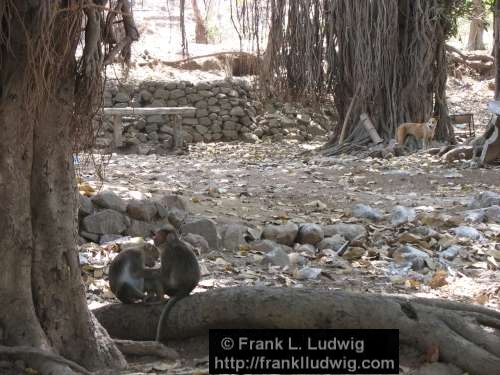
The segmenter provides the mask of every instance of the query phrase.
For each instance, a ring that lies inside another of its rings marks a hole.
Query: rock
[[[345,239],[350,241],[356,238],[361,237],[359,238],[366,236],[367,232],[364,226],[359,224],[341,223],[330,225],[323,227],[325,237],[330,237],[338,234],[344,237]]]
[[[463,251],[463,247],[459,245],[451,245],[439,254],[439,257],[443,258],[443,259],[451,261],[455,259],[458,254]]]
[[[346,243],[346,239],[342,236],[339,234],[335,234],[334,236],[325,238],[316,246],[318,246],[318,250],[331,249],[335,251],[337,251]]]
[[[427,253],[409,245],[404,245],[397,249],[393,252],[392,256],[395,262],[399,264],[407,264],[411,265],[414,270],[419,270],[424,268],[426,264],[426,261],[430,259],[429,255]]]
[[[234,130],[223,130],[222,133],[225,139],[230,140],[237,140],[238,138],[238,132]]]
[[[241,244],[247,244],[246,237],[248,227],[238,224],[227,224],[222,226],[220,236],[221,234],[222,244],[223,248],[233,251],[237,250]]]
[[[183,235],[183,240],[187,242],[192,245],[195,249],[198,249],[199,253],[202,254],[207,253],[210,251],[210,247],[206,239],[203,237],[199,235],[191,233],[189,233],[184,236]]]
[[[407,223],[412,222],[416,217],[416,211],[412,208],[410,208],[402,206],[395,206],[391,212],[391,224],[395,226],[398,226]]]
[[[219,249],[219,244],[220,240],[216,225],[214,221],[207,218],[199,217],[190,217],[180,226],[181,233],[191,233],[200,235],[206,239],[211,249]]]
[[[469,238],[473,240],[482,241],[484,240],[484,237],[482,233],[476,229],[472,227],[466,226],[458,226],[460,227],[453,228],[450,230],[455,236],[460,237]]]
[[[470,203],[469,206],[471,209],[475,209],[488,207],[494,205],[500,205],[500,194],[490,191],[485,191],[480,193],[475,197],[473,199]]]
[[[238,106],[231,108],[230,114],[231,116],[235,116],[242,117],[246,115],[246,114],[243,108],[239,106]]]
[[[125,212],[127,207],[127,202],[126,202],[116,194],[112,191],[107,190],[99,193],[92,197],[92,202],[98,206],[104,208],[114,210],[120,212]]]
[[[80,236],[84,238],[86,240],[95,243],[99,243],[99,234],[90,233],[85,231],[86,230],[80,230]]]
[[[484,209],[478,209],[474,210],[464,211],[464,220],[469,223],[481,223],[485,221],[486,217],[486,213]]]
[[[139,95],[142,102],[148,103],[152,100],[153,96],[148,90],[141,90],[140,94]]]
[[[316,247],[310,244],[296,244],[296,247],[293,249],[298,253],[305,253],[309,255],[315,255],[316,251]]]
[[[281,225],[276,225],[272,224],[266,225],[263,231],[262,236],[263,239],[269,239],[281,244],[292,246],[297,236],[299,228],[296,223],[288,223]]]
[[[317,224],[306,223],[300,225],[297,238],[297,242],[304,244],[310,244],[315,245],[319,242],[323,240],[324,236],[323,230],[321,226]]]
[[[383,218],[383,214],[379,209],[373,208],[371,206],[363,204],[356,204],[352,209],[352,215],[357,218],[363,218],[375,221],[379,221]]]
[[[306,264],[307,261],[305,257],[300,254],[296,252],[293,252],[289,254],[289,260],[291,265],[298,265],[302,266]]]
[[[410,229],[410,233],[416,234],[425,237],[439,238],[440,234],[432,228],[428,226],[420,226]]]
[[[106,209],[85,217],[82,222],[82,229],[85,231],[96,234],[122,234],[127,228],[129,224],[129,219],[124,215],[116,211],[110,209]],[[82,232],[82,236],[86,237],[85,236]]]
[[[127,208],[127,214],[133,219],[149,222],[153,221],[158,211],[157,207],[154,202],[146,200],[134,200],[129,201]]]
[[[79,195],[79,206],[78,211],[79,217],[83,217],[92,214],[94,211],[94,207],[92,203],[91,199],[81,194],[77,194]]]
[[[250,243],[250,247],[252,251],[266,252],[270,251],[276,247],[280,245],[275,242],[271,240],[263,239],[265,240],[257,240]]]
[[[498,205],[494,205],[485,209],[485,212],[487,221],[491,222],[500,223],[500,206]]]
[[[155,224],[149,223],[144,221],[136,220],[131,220],[131,222],[129,226],[126,231],[127,234],[132,237],[149,237],[153,231],[157,229]]]
[[[185,96],[186,94],[184,90],[182,89],[176,89],[169,92],[169,98],[174,99],[178,99]]]
[[[275,247],[274,249],[267,253],[265,255],[262,262],[264,264],[270,264],[274,266],[280,266],[282,267],[290,265],[290,261],[287,253],[280,247]]]
[[[130,97],[128,93],[121,91],[117,93],[114,98],[114,101],[118,103],[128,103],[130,99]]]
[[[345,259],[349,260],[353,260],[360,259],[366,252],[365,248],[359,247],[348,247],[347,249],[342,256]]]
[[[322,271],[323,270],[319,268],[315,268],[305,267],[303,268],[295,271],[293,275],[297,280],[310,280],[318,278]]]

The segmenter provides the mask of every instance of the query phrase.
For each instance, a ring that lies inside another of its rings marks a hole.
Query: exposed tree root
[[[76,363],[60,356],[34,347],[24,346],[0,346],[0,354],[13,358],[20,359],[36,368],[40,366],[40,360],[42,360],[44,369],[52,374],[64,374],[69,375],[75,373],[69,369],[72,369],[79,373],[87,375],[92,375],[92,373]],[[62,368],[58,365],[64,365]]]
[[[485,375],[496,373],[500,367],[500,312],[464,304],[439,300],[393,296],[367,295],[331,291],[255,288],[229,288],[193,295],[180,301],[172,310],[166,321],[169,339],[181,339],[208,334],[209,328],[227,328],[236,327],[255,328],[378,329],[385,328],[400,329],[400,343],[413,346],[424,352],[432,348],[438,348],[441,361],[452,363],[471,373]],[[113,337],[144,340],[153,338],[161,305],[127,305],[117,304],[107,306],[94,311],[98,319]]]
[[[123,340],[115,339],[114,342],[115,344],[122,353],[126,355],[146,356],[154,356],[166,359],[179,359],[179,354],[175,350],[155,341],[141,341]]]

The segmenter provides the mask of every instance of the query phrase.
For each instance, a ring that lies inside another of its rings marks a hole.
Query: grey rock
[[[145,129],[147,133],[157,132],[159,127],[158,128],[158,124],[150,124],[146,125]]]
[[[214,96],[214,95],[211,91],[205,90],[202,90],[198,91],[198,94],[203,97],[206,98],[208,98]]]
[[[165,101],[166,100],[160,99],[154,99],[151,103],[151,107],[162,107],[166,106]]]
[[[266,225],[263,231],[262,236],[263,239],[269,239],[281,244],[289,246],[293,245],[297,236],[299,229],[296,223],[288,223],[287,224],[279,225],[270,224]]]
[[[182,120],[182,124],[186,125],[190,125],[195,126],[193,125],[198,125],[199,123],[197,118],[185,118],[185,116]]]
[[[120,212],[126,212],[127,203],[125,201],[112,191],[107,190],[98,193],[92,198],[92,202],[99,207],[111,209]]]
[[[282,267],[290,265],[290,261],[287,253],[280,247],[275,247],[274,249],[265,254],[262,263],[265,264],[270,264],[274,266],[278,266]]]
[[[402,206],[395,206],[391,212],[391,216],[390,220],[392,225],[397,226],[407,223],[412,222],[416,217],[416,211],[412,208],[410,208]]]
[[[352,209],[352,215],[357,218],[364,218],[369,220],[378,221],[382,219],[383,218],[383,214],[379,209],[373,208],[371,206],[363,204],[356,204]]]
[[[110,209],[106,209],[85,217],[82,222],[82,228],[84,231],[96,234],[121,234],[127,229],[129,222],[128,218],[124,215],[116,211]]]
[[[329,237],[324,238],[321,242],[317,244],[317,246],[319,250],[330,249],[336,251],[337,251],[346,243],[346,239],[341,235],[337,234],[335,236]]]
[[[131,220],[131,222],[129,226],[126,231],[127,234],[133,237],[146,237],[150,236],[152,232],[156,229],[157,229],[155,224],[143,221],[137,220]]]
[[[310,280],[317,279],[317,277],[321,274],[322,270],[321,268],[304,267],[304,268],[298,270],[294,273],[294,277],[298,280]]]
[[[204,109],[208,107],[208,105],[207,101],[203,100],[201,100],[199,101],[195,103],[194,102],[194,107],[198,109]]]
[[[488,207],[494,205],[500,205],[500,194],[496,193],[492,191],[485,191],[480,193],[470,202],[469,207],[473,209],[483,208]]]
[[[206,239],[211,249],[219,249],[219,244],[220,240],[219,235],[217,231],[216,223],[212,220],[207,218],[199,217],[191,217],[186,219],[184,223],[180,226],[181,233],[191,233],[200,235]]]
[[[200,235],[195,234],[191,233],[189,233],[184,236],[183,235],[183,240],[187,242],[192,245],[195,249],[198,249],[199,253],[202,254],[207,253],[210,251],[210,247],[206,239]]]
[[[229,121],[225,121],[223,126],[224,130],[233,130],[237,129],[237,123],[233,121],[227,120]]]
[[[295,248],[293,249],[298,253],[306,253],[310,255],[314,255],[316,252],[316,248],[314,245],[308,244],[296,244]]]
[[[164,125],[158,130],[162,133],[166,133],[172,135],[173,135],[173,129],[167,125]]]
[[[209,115],[209,111],[210,110],[202,108],[204,109],[197,109],[196,112],[196,117],[200,118],[201,117],[207,117]]]
[[[206,127],[207,126],[211,126],[212,122],[208,117],[203,117],[198,119],[200,124]]]
[[[80,217],[83,217],[92,214],[94,210],[94,207],[92,203],[91,199],[81,194],[77,194],[79,195],[79,204],[78,213]]]
[[[184,90],[182,89],[176,89],[169,92],[169,98],[173,99],[177,99],[185,96],[186,94]]]
[[[427,262],[430,258],[427,253],[412,246],[408,245],[404,245],[394,251],[392,255],[393,258],[396,263],[405,265],[406,264],[411,265],[414,270],[420,270],[424,268]]]
[[[297,238],[297,242],[304,244],[310,244],[315,245],[321,241],[322,241],[324,237],[324,233],[322,228],[320,225],[311,223],[306,223],[300,225]]]
[[[186,96],[187,100],[191,103],[194,103],[203,99],[202,96],[193,93]]]
[[[140,96],[140,100],[143,102],[149,103],[152,100],[153,96],[150,92],[146,90],[142,90],[139,95]]]
[[[350,241],[358,237],[362,237],[366,236],[367,232],[364,226],[359,224],[341,223],[336,223],[338,224],[328,225],[323,227],[325,237],[330,237],[338,234]]]
[[[489,207],[488,206],[485,210],[486,216],[487,221],[491,222],[500,223],[500,206],[498,205],[494,205]]]
[[[243,108],[239,106],[235,106],[237,107],[232,108],[230,112],[231,115],[234,116],[242,117],[246,115],[246,114]]]
[[[147,117],[146,119],[147,123],[152,123],[156,124],[159,123],[163,123],[165,122],[162,116],[163,115],[152,115]]]
[[[302,266],[306,264],[307,263],[307,259],[303,256],[300,254],[296,252],[291,252],[293,253],[288,254],[290,263],[292,265],[297,265]]]
[[[243,244],[247,244],[246,238],[248,227],[238,224],[226,224],[221,227],[220,234],[222,241],[222,245],[225,249],[235,251],[233,250],[238,250],[239,246]]]
[[[99,243],[99,234],[91,233],[81,229],[79,233],[81,237],[82,237],[86,240],[97,244]]]
[[[257,240],[250,243],[250,247],[252,250],[262,252],[266,252],[270,251],[280,245],[275,242],[271,240],[263,239],[265,240]]]
[[[202,125],[196,125],[195,127],[197,132],[203,135],[207,133],[209,131],[208,128]]]
[[[453,261],[451,260],[455,259],[458,254],[463,251],[463,247],[455,244],[450,246],[440,253],[439,256],[440,257],[446,260]]]
[[[133,219],[140,220],[148,222],[151,222],[155,217],[158,212],[157,205],[156,207],[155,202],[146,200],[132,200],[128,202],[127,210],[127,214]]]
[[[210,98],[209,99],[208,97],[207,102],[209,106],[213,106],[217,104],[218,102],[218,100],[216,98],[212,97]]]
[[[230,140],[236,140],[238,139],[238,135],[237,131],[233,130],[223,130],[222,133],[225,139]]]
[[[188,101],[187,98],[183,97],[178,99],[177,98],[177,102],[178,106],[186,106],[188,105]]]
[[[130,97],[128,93],[121,91],[117,93],[114,98],[114,101],[118,103],[127,103],[130,101]]]
[[[423,237],[427,237],[440,238],[440,234],[432,228],[428,226],[420,226],[410,229],[410,233],[422,236]]]
[[[482,233],[476,229],[472,227],[466,226],[458,226],[460,227],[453,228],[450,230],[455,236],[460,237],[469,238],[473,240],[481,241],[485,239]]]
[[[154,93],[154,98],[157,99],[165,99],[165,100],[169,98],[169,91],[159,88]]]
[[[432,363],[425,363],[414,372],[411,372],[415,375],[462,375],[464,372],[453,364],[449,364],[440,362],[436,362]]]

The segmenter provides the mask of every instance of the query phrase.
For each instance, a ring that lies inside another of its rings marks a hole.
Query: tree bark
[[[441,360],[455,364],[465,370],[478,375],[490,375],[498,372],[500,364],[500,313],[480,307],[439,300],[393,296],[367,295],[319,290],[274,288],[238,288],[221,289],[193,295],[181,300],[174,306],[165,322],[167,339],[176,340],[205,335],[212,328],[243,328],[330,329],[399,329],[401,344],[413,346],[424,352],[431,348],[438,348]],[[162,305],[132,305],[114,304],[93,311],[98,319],[113,337],[124,339],[147,340],[154,336]]]
[[[207,29],[205,23],[204,17],[202,17],[201,12],[198,6],[197,0],[192,0],[192,5],[195,21],[195,42],[201,44],[208,44],[208,37],[207,39],[208,34]]]
[[[471,51],[478,50],[482,50],[486,49],[484,43],[483,36],[485,28],[485,7],[482,0],[473,0],[473,7],[471,20],[470,24],[468,42],[467,49]]]
[[[2,254],[0,265],[0,323],[2,327],[2,344],[10,346],[27,346],[37,348],[45,352],[63,356],[89,369],[122,368],[127,365],[124,358],[88,309],[81,277],[76,244],[77,233],[76,222],[76,188],[72,157],[76,62],[75,54],[80,27],[73,27],[81,21],[77,11],[60,12],[49,16],[41,10],[32,8],[29,1],[15,1],[8,5],[15,8],[16,17],[10,18],[9,49],[1,45],[0,96],[0,179],[0,247]],[[28,366],[38,369],[42,373],[73,374],[68,365],[36,355],[26,354],[24,358]],[[51,51],[57,58],[48,64],[41,40],[50,44]],[[40,27],[50,18],[56,33]],[[38,60],[41,66],[36,70]]]
[[[495,97],[494,95],[495,100],[500,100],[500,40],[500,1],[496,1],[495,5],[494,20],[494,42],[493,53],[495,61]]]

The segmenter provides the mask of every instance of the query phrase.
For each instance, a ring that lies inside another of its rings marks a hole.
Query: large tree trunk
[[[9,47],[0,51],[1,72],[0,79],[1,94],[0,99],[0,172],[0,247],[2,254],[0,265],[0,321],[2,325],[2,344],[10,346],[28,346],[61,355],[91,369],[114,367],[123,368],[127,363],[88,309],[81,277],[76,246],[76,186],[72,160],[74,97],[76,63],[75,54],[81,19],[77,12],[62,12],[47,14],[36,8],[30,8],[29,1],[15,1],[8,5],[15,8],[16,16],[10,19]],[[40,369],[43,373],[72,374],[67,366],[35,355],[23,357],[29,366]],[[43,44],[47,42],[57,59],[47,61]],[[43,17],[55,17],[52,30],[41,27],[47,19]]]
[[[367,1],[354,2],[347,0],[334,1],[327,24],[332,29],[327,33],[335,37],[334,42],[330,44],[327,59],[332,71],[335,90],[335,101],[340,119],[339,123],[343,125],[348,139],[357,142],[360,138],[359,114],[367,112],[374,123],[377,131],[385,139],[393,138],[397,126],[404,122],[425,122],[433,115],[443,116],[437,127],[439,138],[450,139],[445,96],[445,88],[446,60],[444,53],[446,34],[444,27],[439,20],[446,17],[445,10],[435,1],[413,0],[383,0],[375,2]],[[340,125],[337,129],[337,137],[341,132]],[[435,16],[442,11],[442,17]]]
[[[470,24],[468,42],[467,49],[471,51],[478,50],[484,50],[485,46],[483,38],[485,27],[485,8],[482,0],[473,0],[473,7],[472,16]]]
[[[424,354],[431,349],[438,352],[440,360],[453,363],[472,374],[481,375],[497,374],[500,366],[500,313],[480,307],[439,300],[326,291],[322,290],[275,288],[238,288],[221,289],[194,295],[181,300],[173,308],[165,321],[167,339],[176,340],[207,335],[210,328],[242,328],[327,329],[399,329],[401,344],[419,348]],[[141,304],[133,305],[114,304],[94,311],[98,319],[113,337],[125,339],[146,340],[153,338],[162,306]]]
[[[494,18],[494,42],[493,53],[495,61],[495,100],[500,100],[500,1],[496,1],[495,7]]]

